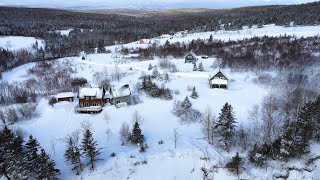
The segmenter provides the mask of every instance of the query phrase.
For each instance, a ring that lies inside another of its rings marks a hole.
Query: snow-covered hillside
[[[210,89],[207,80],[219,70],[212,66],[216,60],[215,58],[198,60],[203,63],[204,72],[193,71],[193,64],[184,64],[184,59],[169,59],[177,68],[178,72],[169,72],[170,81],[165,83],[165,87],[177,92],[173,94],[173,100],[168,101],[152,98],[142,93],[140,97],[141,103],[127,107],[119,108],[112,106],[105,106],[101,114],[81,114],[75,113],[74,108],[77,104],[77,100],[71,103],[67,102],[60,102],[53,106],[48,105],[48,98],[41,98],[38,107],[39,116],[30,120],[13,125],[14,128],[20,128],[28,134],[31,134],[38,139],[41,145],[57,163],[57,167],[61,170],[61,179],[90,179],[121,180],[125,179],[142,180],[147,180],[151,179],[158,180],[166,179],[171,180],[196,180],[204,178],[202,168],[209,168],[213,165],[219,165],[226,162],[235,154],[236,150],[227,153],[214,146],[207,144],[202,135],[200,123],[183,124],[172,112],[174,100],[183,100],[186,96],[190,96],[191,91],[187,88],[195,86],[199,95],[199,99],[191,99],[192,107],[203,113],[209,105],[217,117],[223,105],[227,102],[234,108],[237,125],[243,124],[245,126],[251,123],[248,119],[248,110],[253,106],[260,103],[270,89],[258,85],[253,82],[257,75],[251,72],[236,72],[229,69],[222,69],[231,82],[228,90],[218,89]],[[120,63],[112,58],[113,54],[88,54],[85,61],[78,57],[72,57],[57,59],[56,62],[66,66],[70,66],[75,71],[74,76],[86,78],[91,84],[98,84],[95,72],[112,73],[116,65],[127,75],[119,81],[114,81],[110,84],[117,85],[129,84],[133,91],[142,74],[152,74],[148,69],[149,64],[157,66],[160,73],[168,72],[158,66],[160,59],[141,61],[129,59]],[[99,161],[95,170],[91,171],[87,168],[78,176],[74,175],[70,168],[65,162],[63,155],[66,148],[65,138],[70,134],[81,129],[83,124],[90,124],[95,139],[102,149]],[[214,39],[227,41],[266,35],[270,36],[291,35],[298,37],[305,37],[319,35],[320,26],[291,27],[266,26],[262,28],[245,29],[238,31],[223,31],[189,34],[188,37],[168,39],[171,43],[178,42],[188,42],[197,38],[207,39],[212,34]],[[137,146],[121,146],[119,131],[123,122],[128,122],[132,127],[132,116],[137,111],[143,117],[141,128],[149,148],[144,153],[140,153]],[[24,37],[6,37],[0,39],[0,47],[13,49],[30,48],[37,39]],[[35,66],[35,63],[30,63],[4,73],[1,81],[9,83],[26,80],[30,77],[27,70]],[[241,178],[259,179],[272,179],[274,173],[283,172],[282,164],[276,164],[274,169],[252,170],[248,166],[248,171],[241,176]],[[313,172],[304,174],[294,173],[290,174],[290,178],[294,179],[320,177],[318,165]],[[232,180],[237,178],[224,169],[218,169],[214,174],[214,179]],[[178,130],[179,136],[175,150],[172,136],[174,128]],[[126,47],[146,47],[150,45],[144,45],[133,43],[122,45]],[[312,145],[312,152],[316,152],[320,148]],[[110,115],[110,121],[105,121],[105,114]],[[159,44],[164,44],[167,39],[161,39]],[[105,47],[114,51],[115,46]],[[110,153],[115,153],[116,157],[110,157]],[[164,84],[164,81],[157,81],[158,84]],[[111,132],[111,136],[106,134],[107,130]],[[296,162],[297,166],[301,165],[301,162]],[[158,144],[161,139],[164,144]],[[206,156],[211,161],[205,161]],[[38,40],[39,46],[42,41]]]
[[[0,48],[9,49],[7,50],[15,51],[23,49],[30,51],[32,51],[34,46],[37,41],[38,43],[38,48],[42,47],[43,49],[44,47],[44,41],[40,39],[37,39],[33,37],[14,36],[0,36]]]

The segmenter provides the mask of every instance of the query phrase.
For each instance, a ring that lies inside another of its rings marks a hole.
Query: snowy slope
[[[32,37],[16,36],[0,36],[0,48],[9,49],[7,50],[16,51],[22,49],[27,49],[25,50],[31,51],[33,50],[33,46],[36,42],[37,40],[38,44],[38,48],[42,47],[43,49],[44,47],[44,42],[43,40]]]
[[[142,180],[157,179],[193,180],[202,179],[203,174],[201,167],[208,168],[213,165],[218,165],[227,161],[234,153],[227,154],[214,146],[209,145],[204,141],[199,123],[187,124],[181,124],[178,118],[171,113],[174,100],[182,100],[186,96],[190,96],[191,92],[187,90],[187,86],[195,86],[199,95],[198,100],[190,99],[194,108],[202,112],[209,106],[217,117],[221,108],[227,102],[233,106],[238,124],[248,125],[247,114],[249,108],[260,103],[269,90],[251,82],[257,75],[249,72],[234,72],[229,69],[221,69],[231,81],[229,90],[209,89],[208,80],[218,70],[211,67],[215,59],[210,58],[205,60],[200,60],[203,64],[205,72],[193,72],[193,64],[185,64],[183,59],[169,59],[178,67],[178,72],[169,74],[171,81],[164,85],[172,90],[179,90],[180,94],[173,94],[173,100],[169,101],[151,98],[143,94],[140,96],[142,103],[124,108],[117,108],[113,106],[106,106],[101,114],[92,115],[86,114],[76,114],[74,110],[77,100],[73,103],[65,102],[59,103],[52,107],[47,104],[48,100],[44,98],[39,102],[38,109],[40,116],[29,121],[23,122],[13,126],[21,128],[28,134],[33,134],[56,162],[58,167],[61,171],[60,179],[90,179],[121,180],[125,179]],[[122,72],[128,73],[126,77],[122,78],[119,82],[115,81],[111,84],[118,85],[129,84],[132,90],[142,73],[149,74],[148,67],[150,63],[154,66],[158,66],[159,60],[140,61],[126,60],[120,63],[113,59],[112,54],[89,54],[86,61],[78,57],[74,57],[57,59],[56,62],[71,66],[75,71],[75,77],[85,77],[90,83],[97,84],[95,73],[100,72],[112,73],[116,63]],[[81,175],[75,176],[65,162],[63,156],[65,149],[65,136],[81,129],[81,125],[86,123],[90,123],[94,136],[102,150],[101,161],[97,164],[97,168],[91,172],[87,168]],[[212,34],[214,39],[229,40],[241,39],[247,37],[270,35],[274,36],[294,34],[298,37],[307,36],[313,36],[319,33],[320,26],[298,27],[287,28],[275,26],[267,26],[260,29],[246,29],[239,31],[222,31],[191,34],[184,38],[172,38],[170,42],[187,42],[193,39],[202,38],[208,38]],[[119,131],[122,123],[127,122],[132,126],[132,116],[137,110],[143,118],[141,128],[149,147],[145,153],[139,153],[139,148],[132,146],[121,146]],[[4,73],[2,81],[12,82],[25,80],[29,78],[27,70],[35,65],[30,63]],[[264,179],[271,179],[274,172],[281,172],[281,164],[272,169],[264,170],[256,169],[242,175],[241,178]],[[294,179],[318,177],[319,166],[311,173],[303,174],[293,173],[289,178]],[[214,179],[236,179],[231,174],[223,169],[218,169]],[[179,133],[179,137],[176,150],[172,138],[172,132],[176,127]],[[149,45],[142,45],[134,43],[123,45],[127,47],[146,47]],[[112,134],[108,140],[106,133],[107,128],[111,130]],[[104,118],[106,112],[110,117],[110,121],[106,122]],[[320,147],[313,147],[311,152],[315,152]],[[116,153],[116,157],[109,157],[112,152]],[[117,46],[111,46],[106,48],[113,50]],[[161,146],[157,143],[161,140],[165,141]],[[203,160],[204,157],[209,157],[210,161]],[[159,68],[160,74],[166,71]],[[160,43],[164,43],[163,38]]]

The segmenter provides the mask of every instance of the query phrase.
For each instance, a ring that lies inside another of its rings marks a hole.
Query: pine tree
[[[196,90],[195,86],[194,86],[190,97],[194,99],[197,99],[198,98],[198,94]]]
[[[181,107],[185,110],[189,110],[187,109],[191,108],[192,104],[191,103],[187,96],[186,96],[184,100],[181,104]]]
[[[254,144],[253,148],[249,153],[249,161],[255,165],[255,166],[260,167],[264,166],[265,165],[267,160],[267,156],[263,150],[263,148],[258,146],[257,144]]]
[[[312,134],[314,129],[314,111],[315,111],[314,107],[314,103],[310,102],[308,102],[299,112],[299,116],[296,125],[296,135],[294,140],[295,148],[297,155],[301,155],[310,151],[309,147],[309,143],[312,138]]]
[[[235,127],[237,126],[233,125],[236,123],[232,106],[227,103],[226,103],[221,110],[221,112],[219,115],[218,121],[216,126],[218,133],[220,137],[219,138],[220,144],[224,150],[229,151],[231,146],[231,142],[233,137],[235,133]]]
[[[23,138],[19,136],[16,136],[10,129],[5,126],[5,127],[1,133],[0,136],[0,174],[8,179],[27,179],[26,161],[25,156],[23,149]]]
[[[94,169],[96,161],[101,160],[97,157],[100,155],[100,149],[97,149],[98,143],[93,139],[92,132],[88,129],[84,131],[82,143],[82,148],[81,146],[84,155],[89,159],[90,167],[90,169]]]
[[[208,41],[209,44],[213,43],[213,35],[211,34]]]
[[[141,130],[139,126],[139,123],[137,122],[135,122],[134,125],[130,138],[131,143],[138,145],[142,145],[144,141],[144,137],[141,132]]]
[[[76,175],[80,175],[79,174],[83,169],[83,165],[81,161],[81,155],[80,150],[77,144],[78,143],[73,141],[76,141],[71,137],[69,137],[67,150],[66,151],[64,155],[66,162],[70,163],[71,166],[72,164],[72,170],[76,172]]]
[[[284,126],[283,130],[283,134],[280,141],[280,151],[279,158],[286,161],[291,157],[295,156],[294,155],[295,150],[294,149],[294,127],[289,123],[291,122],[287,121]]]
[[[36,139],[31,135],[30,134],[28,142],[25,145],[25,151],[27,162],[27,167],[29,175],[29,177],[37,177],[36,170],[35,172],[34,166],[37,162],[39,157],[38,152],[39,148],[40,150],[40,145]]]
[[[198,71],[204,71],[204,68],[202,62],[200,62],[198,66]]]
[[[197,71],[198,70],[197,67],[196,63],[193,63],[193,71]]]
[[[236,156],[232,157],[232,160],[226,164],[226,168],[228,168],[228,170],[238,176],[243,172],[244,168],[244,162],[242,157],[238,155],[240,154],[237,151]]]
[[[164,80],[165,82],[169,82],[170,78],[169,79],[169,74],[166,72],[164,75]]]
[[[106,51],[103,40],[101,40],[100,42],[99,40],[97,51],[99,53],[105,53]]]
[[[315,140],[319,142],[320,142],[320,95],[319,95],[315,103],[314,102],[315,107],[314,107],[315,109],[314,114],[315,122],[314,133],[313,135]]]
[[[37,179],[57,179],[57,177],[60,173],[60,171],[59,169],[55,169],[55,162],[52,160],[50,158],[47,154],[44,149],[41,149],[41,153],[40,154],[36,165],[35,166],[36,170],[37,168],[37,175],[38,173]]]
[[[152,67],[151,62],[148,67],[148,71],[152,70],[153,66]]]

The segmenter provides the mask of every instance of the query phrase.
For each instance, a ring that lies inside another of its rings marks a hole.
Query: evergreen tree
[[[213,35],[211,34],[209,38],[208,43],[211,44],[213,43]]]
[[[256,144],[254,144],[253,148],[249,153],[249,161],[254,164],[254,165],[258,167],[262,167],[266,164],[267,158],[267,154],[265,153],[267,149],[267,144],[264,149]]]
[[[84,131],[82,143],[82,148],[81,146],[84,155],[89,159],[90,167],[90,169],[94,169],[95,163],[99,160],[98,157],[100,154],[100,149],[97,149],[97,142],[93,139],[92,132],[88,129]]]
[[[57,179],[57,177],[60,173],[60,171],[59,169],[55,169],[55,162],[52,160],[50,158],[47,154],[44,149],[41,149],[41,153],[40,154],[36,165],[35,166],[36,170],[37,168],[37,179],[48,179],[50,180]]]
[[[169,79],[169,74],[166,72],[164,75],[164,80],[165,82],[169,82],[170,78]]]
[[[5,126],[3,130],[0,135],[0,174],[8,179],[27,179],[26,163],[25,156],[23,149],[23,141],[22,137],[18,136],[15,135],[10,129]]]
[[[283,134],[280,141],[280,151],[279,158],[286,161],[287,160],[291,157],[295,156],[294,155],[295,150],[294,147],[294,127],[289,123],[291,122],[287,121],[284,126],[283,130]]]
[[[77,176],[83,169],[83,165],[81,161],[81,155],[80,150],[77,144],[78,143],[73,141],[75,141],[71,136],[68,141],[68,146],[66,151],[64,155],[66,162],[70,163],[71,166],[72,164],[72,170],[76,172]]]
[[[193,63],[193,71],[197,71],[198,70],[197,67],[196,63]]]
[[[103,41],[101,41],[103,40],[99,41],[97,51],[99,53],[105,53],[106,51],[105,46]]]
[[[319,95],[315,103],[314,102],[315,107],[314,118],[315,118],[315,122],[314,133],[313,135],[315,140],[319,142],[320,142],[320,95]]]
[[[153,66],[152,67],[151,62],[148,67],[148,71],[152,70]]]
[[[138,124],[137,120],[134,124],[134,125],[130,138],[131,143],[136,144],[143,145],[144,140],[144,136],[142,135],[141,130],[139,126],[139,122]]]
[[[200,62],[198,66],[198,71],[204,71],[204,68],[202,62]]]
[[[242,157],[238,155],[240,154],[237,151],[236,156],[232,157],[232,160],[226,164],[226,168],[228,168],[228,170],[238,176],[243,172],[244,168],[244,162]]]
[[[196,90],[195,86],[194,86],[190,97],[194,99],[197,99],[198,98],[198,94]]]
[[[227,103],[226,103],[221,110],[221,112],[219,115],[218,121],[216,126],[219,136],[219,140],[221,147],[227,151],[231,150],[230,149],[232,139],[235,133],[235,127],[237,126],[233,125],[236,123],[232,106]]]
[[[189,110],[187,109],[191,108],[192,104],[191,103],[187,96],[186,96],[184,100],[181,104],[181,107],[185,110]]]
[[[37,177],[36,170],[35,172],[34,166],[37,162],[39,157],[38,152],[39,148],[40,150],[40,145],[36,139],[31,135],[30,134],[28,142],[25,145],[25,151],[27,162],[27,167],[29,175],[29,177],[33,178]]]
[[[296,125],[296,135],[294,140],[295,148],[297,155],[301,155],[310,151],[309,148],[309,143],[312,138],[314,127],[314,114],[315,110],[314,107],[314,103],[310,102],[308,102],[299,112],[299,116]]]

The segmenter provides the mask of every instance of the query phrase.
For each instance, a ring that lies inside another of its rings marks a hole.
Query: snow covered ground
[[[183,59],[168,59],[177,66],[178,72],[168,74],[171,80],[164,85],[174,91],[178,90],[180,94],[173,94],[173,100],[169,101],[151,98],[145,95],[139,95],[143,102],[139,104],[122,108],[117,108],[113,106],[106,106],[101,114],[78,114],[73,111],[78,102],[61,102],[52,107],[48,105],[48,99],[42,97],[37,108],[40,116],[31,120],[14,125],[37,138],[41,144],[50,154],[61,171],[60,179],[92,179],[121,180],[125,179],[142,180],[154,179],[159,180],[166,179],[171,180],[197,180],[203,177],[202,167],[208,168],[213,165],[218,165],[229,160],[236,152],[232,151],[229,155],[218,148],[207,144],[203,139],[200,123],[182,124],[176,116],[171,113],[174,100],[183,100],[185,96],[190,96],[191,92],[186,87],[195,86],[199,95],[198,99],[190,99],[194,108],[203,112],[209,105],[217,117],[223,105],[227,102],[233,106],[238,124],[248,125],[247,112],[252,106],[261,102],[263,97],[268,93],[269,89],[257,85],[252,82],[256,75],[250,72],[234,72],[229,69],[222,69],[231,82],[228,90],[210,89],[208,83],[208,78],[216,73],[217,69],[211,68],[215,58],[200,60],[203,64],[205,72],[194,72],[192,64],[185,64]],[[85,77],[90,83],[97,84],[95,72],[112,73],[116,63],[122,72],[126,72],[127,76],[118,81],[111,82],[116,85],[129,84],[132,90],[142,73],[149,74],[148,67],[150,63],[154,66],[158,66],[160,59],[145,61],[126,60],[120,63],[113,59],[111,54],[88,54],[86,61],[78,57],[73,57],[58,59],[56,61],[72,67],[75,71],[75,77]],[[91,124],[94,136],[102,150],[101,156],[103,160],[99,161],[95,170],[90,172],[87,168],[80,176],[75,176],[65,162],[63,156],[66,146],[64,141],[66,136],[81,129],[82,124]],[[288,35],[296,35],[297,37],[318,35],[320,26],[296,27],[287,28],[275,26],[267,26],[260,29],[246,29],[238,31],[222,31],[191,34],[184,38],[175,38],[169,41],[174,42],[187,42],[192,39],[207,38],[212,34],[214,39],[231,40],[267,35],[271,36]],[[138,147],[132,146],[121,146],[119,132],[122,122],[128,122],[132,127],[132,116],[137,110],[143,119],[141,128],[149,148],[144,153],[140,153]],[[27,70],[35,64],[31,63],[4,73],[2,81],[12,82],[26,80],[28,76]],[[274,169],[261,169],[249,171],[241,176],[241,178],[262,179],[272,179],[275,172],[282,172],[281,164]],[[319,177],[319,166],[313,172],[304,174],[294,173],[290,174],[291,179]],[[223,169],[219,169],[214,175],[215,179],[232,180],[236,178]],[[174,148],[174,143],[172,139],[173,129],[177,129],[180,136],[177,143],[177,149]],[[123,45],[127,47],[146,47],[149,45],[141,45],[134,43]],[[106,112],[110,117],[108,123],[104,118]],[[108,139],[106,132],[109,128],[111,135]],[[117,46],[111,46],[106,48],[113,50]],[[317,147],[312,147],[312,151],[316,153]],[[210,161],[203,160],[204,157],[209,157]],[[163,140],[164,144],[158,144],[159,140]],[[160,74],[166,71],[159,68]],[[109,157],[114,152],[117,156]],[[25,42],[20,45],[26,47]],[[167,40],[159,40],[163,43]]]
[[[44,47],[44,41],[40,39],[37,39],[33,37],[15,36],[0,36],[0,48],[9,49],[7,50],[16,51],[22,49],[27,49],[25,50],[31,51],[34,49],[32,48],[35,43],[38,42],[38,48],[42,47],[43,49]]]

